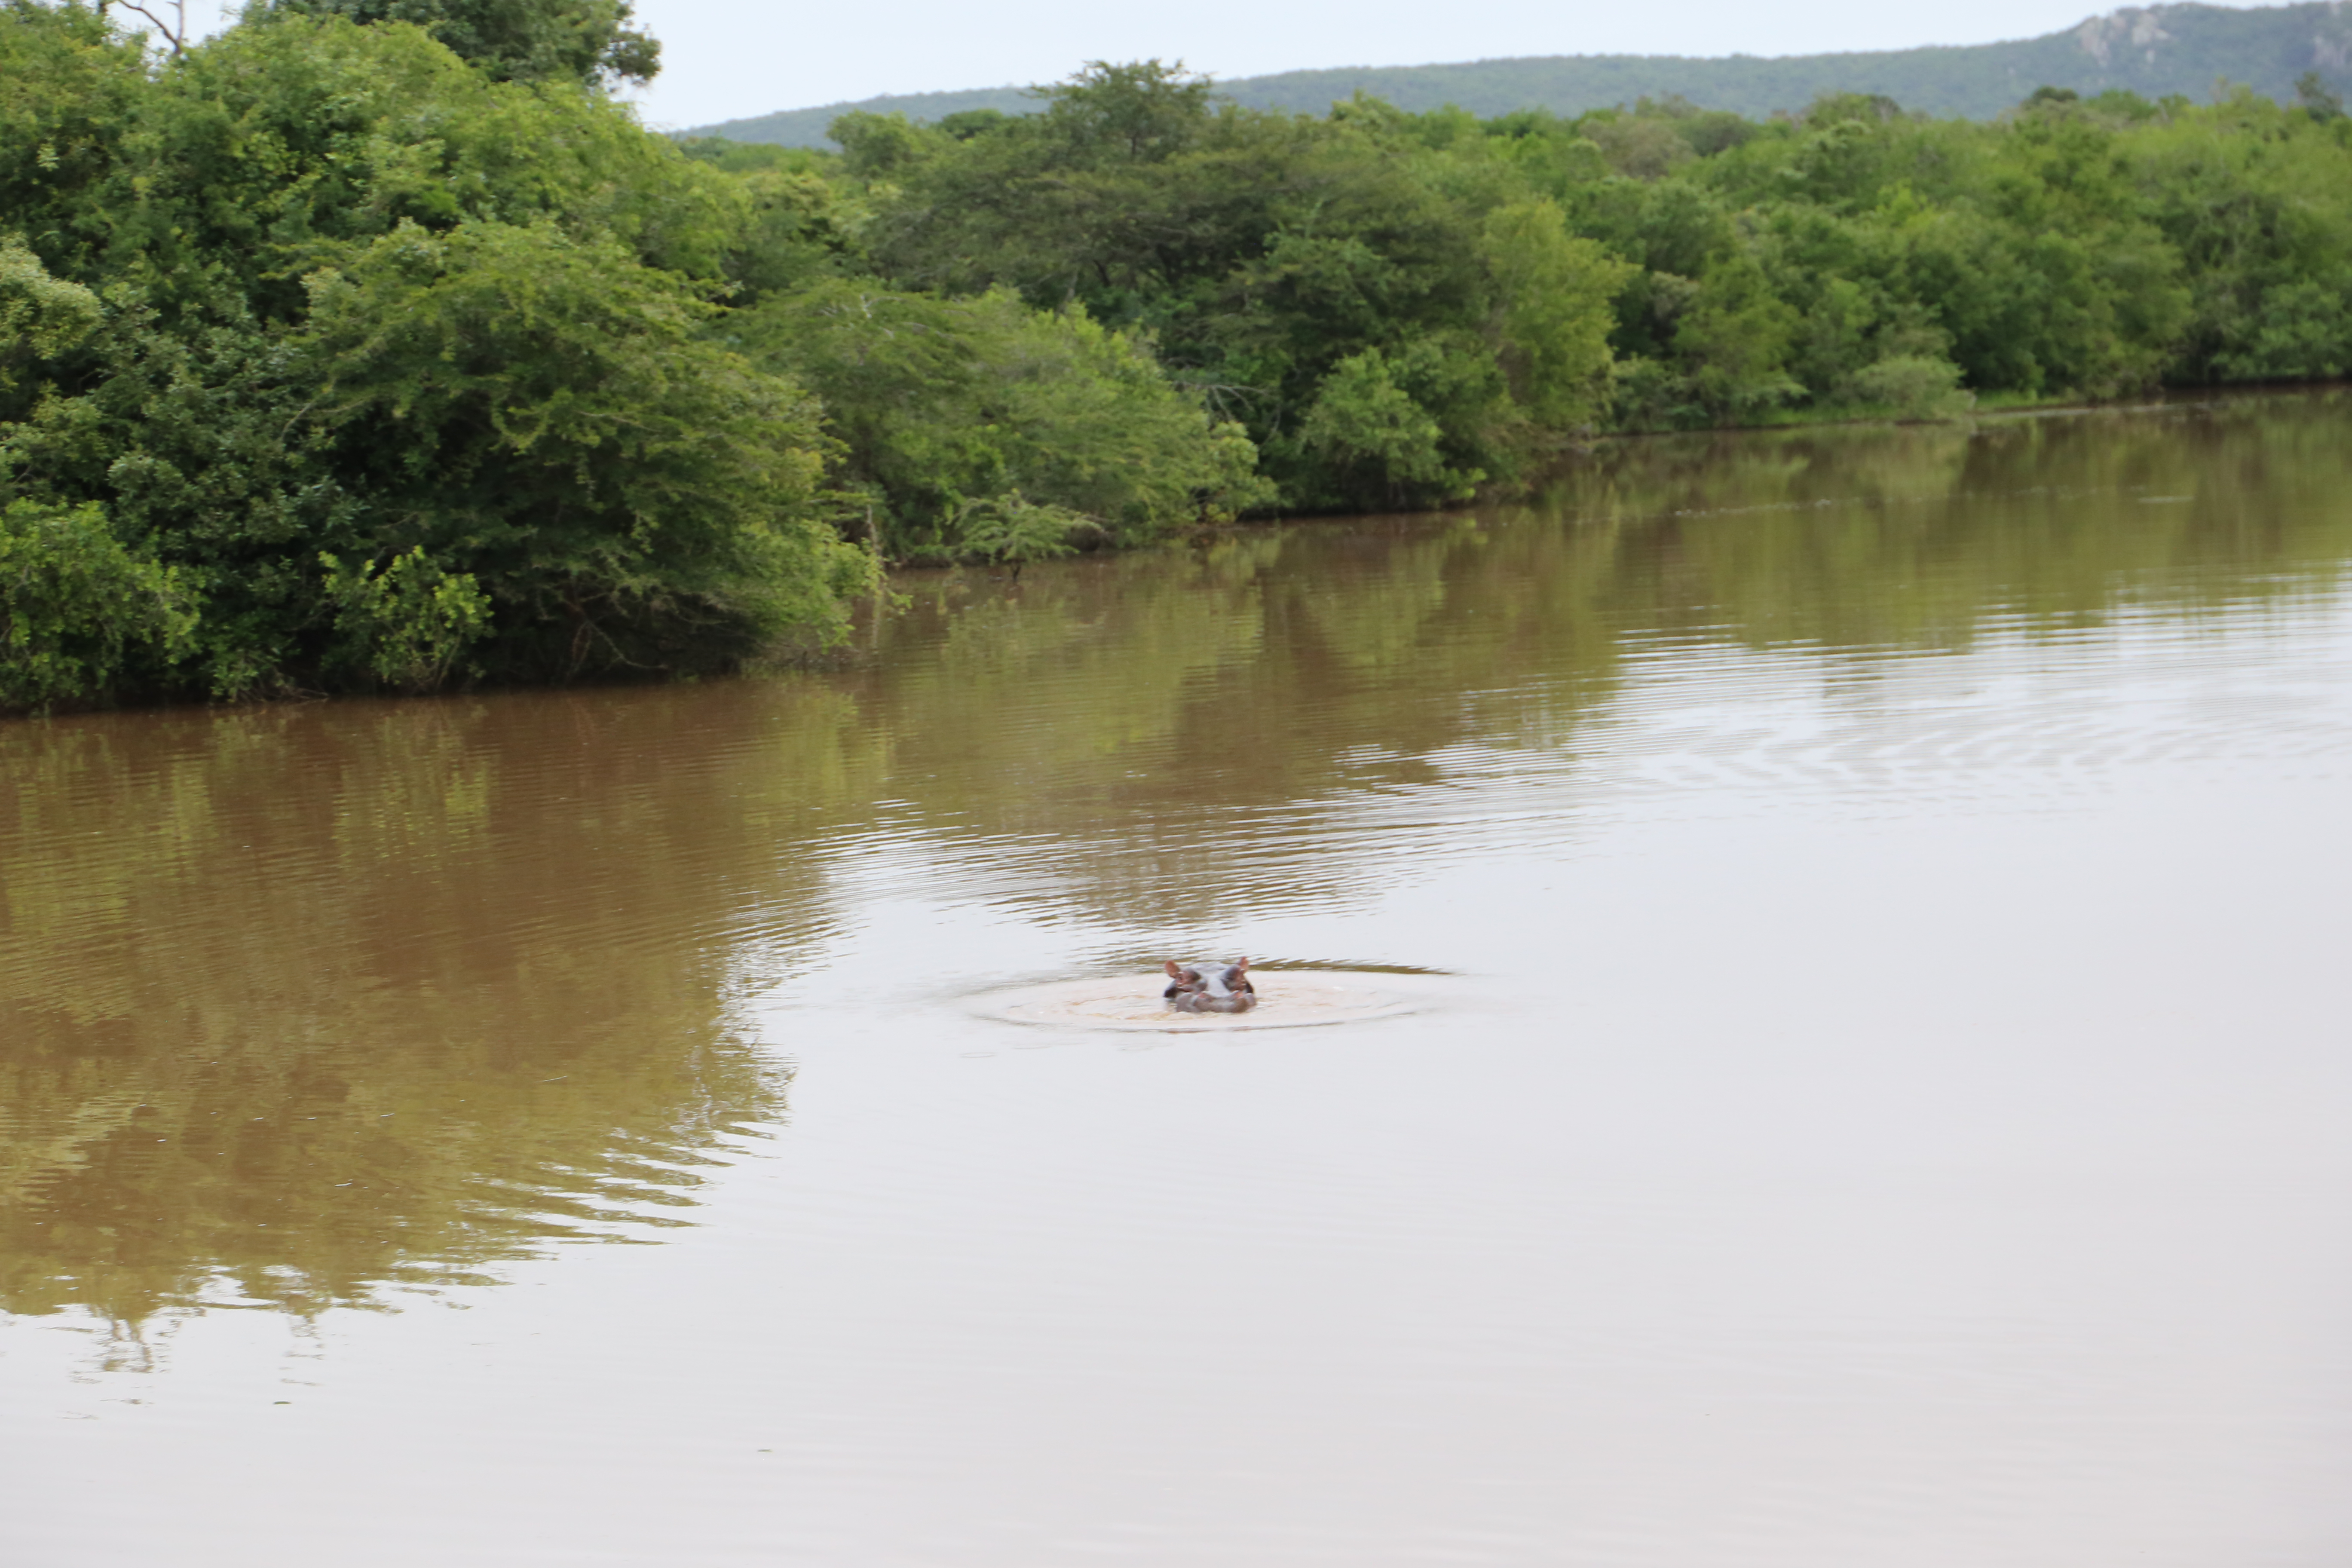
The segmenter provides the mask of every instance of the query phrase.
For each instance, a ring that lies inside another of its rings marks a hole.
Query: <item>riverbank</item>
[[[1152,61],[1088,67],[1023,119],[843,117],[840,154],[672,141],[645,132],[609,88],[653,60],[625,29],[579,58],[459,52],[425,28],[278,6],[168,56],[81,4],[0,9],[0,75],[20,89],[0,113],[1,311],[16,342],[0,366],[0,711],[706,676],[739,668],[780,644],[837,641],[887,561],[1022,563],[1154,543],[1234,518],[1449,508],[1538,478],[1577,431],[1767,427],[2044,405],[2062,390],[2332,376],[2352,362],[2352,124],[2319,87],[2292,108],[2238,93],[2212,105],[2037,92],[2000,124],[1932,121],[1850,95],[1764,123],[1669,101],[1575,117],[1411,114],[1366,100],[1308,117],[1220,106],[1211,81]]]

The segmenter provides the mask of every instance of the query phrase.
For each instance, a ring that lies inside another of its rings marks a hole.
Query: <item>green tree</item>
[[[1636,268],[1608,255],[1596,241],[1570,235],[1563,211],[1548,198],[1496,208],[1486,217],[1481,247],[1495,283],[1496,347],[1516,403],[1528,417],[1547,429],[1565,430],[1586,425],[1598,413],[1607,391],[1612,358],[1609,343],[1611,305]]]
[[[0,416],[25,413],[39,387],[30,379],[35,369],[87,339],[98,326],[102,316],[99,299],[88,288],[52,277],[37,256],[14,240],[0,236]]]
[[[68,517],[97,505],[128,559],[169,573],[194,618],[171,637],[174,658],[78,662],[87,690],[44,688],[46,701],[172,693],[232,695],[376,686],[420,690],[478,673],[509,679],[723,668],[784,634],[831,635],[872,563],[833,528],[820,482],[827,447],[807,396],[709,341],[729,271],[767,242],[759,196],[635,126],[625,110],[565,81],[493,80],[410,25],[261,12],[149,77],[83,12],[21,6],[0,16],[0,51],[27,69],[0,79],[0,114],[58,153],[0,165],[29,228],[0,252],[0,493]],[[121,122],[73,142],[90,87]]]
[[[197,617],[182,573],[129,551],[114,536],[101,510],[91,503],[66,510],[18,500],[0,510],[0,708],[39,708],[99,693],[186,656]]]
[[[2301,107],[2315,120],[2323,122],[2343,118],[2345,112],[2341,96],[2330,90],[2319,72],[2310,70],[2298,79],[2295,84],[2296,95]]]
[[[1415,503],[1457,495],[1485,476],[1509,474],[1600,404],[1612,265],[1577,243],[1505,158],[1475,135],[1461,143],[1373,100],[1349,102],[1323,120],[1217,106],[1204,81],[1157,62],[1093,68],[1050,93],[1045,112],[961,139],[900,121],[840,123],[848,173],[867,182],[875,260],[900,288],[963,293],[1005,285],[1042,309],[1078,305],[1107,326],[1146,330],[1172,372],[1246,427],[1287,506],[1309,508]]]
[[[1017,559],[1054,552],[1080,540],[1132,545],[1206,516],[1227,516],[1271,499],[1255,474],[1255,452],[1239,426],[1205,412],[1199,396],[1171,384],[1141,337],[1104,328],[1078,310],[1038,311],[1004,289],[954,301],[838,279],[772,299],[725,323],[760,361],[804,383],[820,395],[844,453],[835,478],[872,510],[874,529],[894,555]]]
[[[1445,461],[1441,424],[1396,379],[1394,369],[1380,349],[1374,346],[1339,362],[1325,378],[1299,432],[1298,445],[1326,460],[1348,498],[1402,505],[1416,493],[1433,490],[1449,499],[1468,495],[1484,474],[1453,468]]]
[[[341,16],[361,24],[405,23],[423,27],[458,56],[499,80],[568,79],[596,83],[646,83],[659,71],[659,43],[646,33],[629,26],[635,10],[629,0],[269,0],[274,8],[300,15]]]
[[[467,225],[443,237],[406,226],[308,281],[314,309],[297,353],[313,385],[310,416],[351,483],[371,499],[354,531],[369,560],[422,546],[444,570],[463,570],[488,597],[499,638],[493,671],[543,679],[627,668],[705,668],[738,658],[790,627],[834,624],[841,597],[866,585],[866,558],[831,531],[817,501],[822,457],[815,406],[796,389],[700,337],[711,310],[672,278],[635,266],[618,244],[576,242],[552,226]]]

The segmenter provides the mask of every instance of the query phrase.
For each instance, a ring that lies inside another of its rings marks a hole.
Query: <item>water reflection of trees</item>
[[[2055,627],[2101,618],[2134,603],[2186,607],[2302,593],[2334,580],[2347,549],[2345,481],[2352,473],[2345,397],[2305,395],[2175,408],[2016,419],[1976,426],[1881,426],[1741,436],[1727,434],[1623,443],[1564,471],[1531,510],[1631,532],[1606,594],[1628,626],[1667,629],[1698,625],[1747,646],[1804,644],[1830,650],[1962,647],[1990,619]]]
[[[129,1321],[172,1303],[229,1299],[300,1310],[373,1300],[385,1281],[429,1286],[566,1237],[632,1237],[676,1223],[728,1131],[782,1114],[785,1075],[730,1027],[729,921],[809,924],[815,886],[744,855],[744,840],[862,797],[841,701],[826,692],[724,688],[684,706],[646,703],[642,693],[99,718],[0,728],[0,1305],[25,1313],[77,1304]]]
[[[1584,721],[1622,691],[1630,652],[1668,638],[1810,649],[1832,661],[1968,648],[1990,626],[2060,631],[2149,605],[2177,611],[2306,592],[2334,581],[2352,546],[2346,400],[2306,396],[2173,410],[1951,425],[1706,435],[1618,443],[1574,464],[1528,500],[1443,519],[1357,520],[1235,536],[1204,549],[1033,568],[1015,584],[967,578],[921,579],[914,612],[884,630],[889,658],[854,682],[868,723],[891,737],[893,786],[948,854],[969,837],[972,879],[1010,863],[992,847],[1001,836],[1021,840],[1019,903],[1153,927],[1206,924],[1349,895],[1318,866],[1326,812],[1301,804],[1420,791],[1436,781],[1439,754],[1467,744],[1573,749]]]
[[[2304,397],[2145,415],[1644,440],[1595,453],[1527,502],[1464,514],[1239,531],[1206,547],[1029,568],[1016,584],[976,574],[915,578],[908,613],[875,629],[876,658],[838,671],[685,688],[225,712],[103,716],[0,729],[0,1307],[30,1313],[77,1304],[131,1321],[172,1303],[228,1299],[300,1310],[455,1279],[565,1237],[644,1237],[681,1219],[728,1133],[782,1114],[782,1073],[730,1025],[740,988],[777,978],[841,919],[845,867],[882,865],[936,891],[982,891],[1037,919],[1111,931],[1159,930],[1355,897],[1367,873],[1328,852],[1339,802],[1414,803],[1465,747],[1571,752],[1662,638],[1815,649],[1831,661],[1968,647],[1990,627],[2063,630],[2143,607],[2189,612],[2333,586],[2352,553],[2352,455],[2343,399]]]

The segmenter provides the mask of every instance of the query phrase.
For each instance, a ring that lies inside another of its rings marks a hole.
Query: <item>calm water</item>
[[[2338,1568],[2352,1548],[2352,1044],[2344,957],[2352,841],[2352,399],[2324,395],[1985,424],[1635,443],[1576,469],[1528,506],[1243,532],[1202,549],[925,579],[841,669],[678,689],[125,715],[0,725],[0,1552],[12,1568],[149,1564],[914,1568],[1516,1565],[1538,1568]],[[1181,1036],[1021,1027],[979,1015],[986,993],[1247,952],[1265,968],[1411,971],[1431,1011],[1339,1028]]]

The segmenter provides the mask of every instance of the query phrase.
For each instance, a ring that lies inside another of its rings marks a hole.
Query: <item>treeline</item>
[[[471,5],[470,62],[414,24],[358,22],[331,5],[259,9],[207,43],[165,53],[86,6],[10,0],[0,16],[0,702],[20,706],[118,697],[239,697],[356,689],[428,689],[456,679],[548,679],[600,670],[721,665],[793,626],[827,625],[872,565],[834,529],[824,499],[822,416],[799,386],[711,341],[747,205],[731,183],[681,158],[604,95],[609,76],[652,69],[651,48],[625,35],[625,5],[579,0],[566,27],[498,26],[497,5]],[[550,7],[511,3],[510,22]]]
[[[1760,118],[1801,110],[1826,92],[1884,93],[1916,111],[1990,120],[2012,110],[2021,93],[2038,82],[2073,89],[2088,97],[2117,88],[2157,98],[2174,91],[2202,99],[2219,76],[2291,103],[2298,77],[2316,69],[2342,82],[2352,50],[2352,14],[2328,0],[2243,7],[2190,3],[2124,7],[2041,37],[1980,45],[1862,52],[1713,58],[1665,55],[1586,55],[1494,58],[1440,64],[1307,69],[1221,80],[1218,92],[1246,107],[1321,114],[1334,102],[1366,94],[1414,112],[1457,105],[1486,117],[1539,109],[1570,117],[1647,98],[1684,97],[1702,106]],[[709,125],[692,134],[792,146],[826,146],[828,124],[849,110],[900,113],[923,121],[981,107],[1026,113],[1042,106],[1017,85],[898,95],[784,110]]]
[[[658,63],[620,0],[278,0],[204,44],[162,50],[80,3],[0,0],[0,706],[279,694],[726,669],[789,636],[825,639],[884,561],[1020,559],[1147,540],[1239,512],[1430,506],[1524,478],[1584,433],[1860,414],[1937,417],[1982,396],[2103,395],[2179,382],[2336,375],[2352,358],[2352,126],[2315,82],[2303,107],[2042,94],[1997,126],[1916,120],[1883,100],[1839,98],[1767,123],[1672,103],[1580,116],[1411,114],[1363,99],[1316,118],[1219,104],[1205,81],[1153,63],[1089,68],[1030,116],[844,117],[840,154],[653,137],[606,90]]]
[[[2293,108],[2241,90],[2210,106],[2042,89],[1998,124],[1916,118],[1884,98],[1824,97],[1804,114],[1758,121],[1672,101],[1580,116],[1409,113],[1360,99],[1316,119],[1213,105],[1203,83],[1145,66],[1096,68],[1029,118],[978,110],[919,127],[895,117],[844,116],[833,127],[844,154],[698,142],[698,156],[798,182],[809,232],[836,237],[836,265],[931,295],[1010,288],[1029,302],[1148,331],[1173,374],[1244,425],[1287,508],[1428,504],[1519,475],[1566,430],[1688,427],[1854,414],[1934,417],[1990,399],[2116,396],[2164,384],[2334,377],[2352,364],[2352,121],[2315,78]]]

